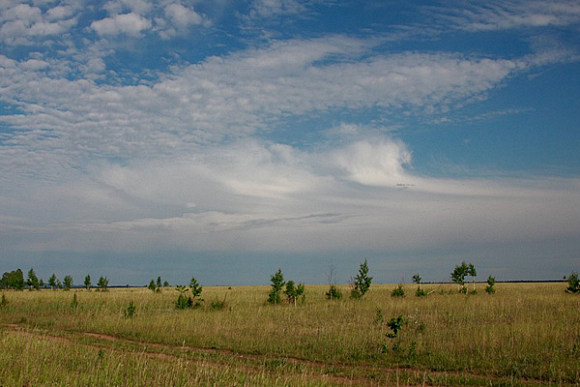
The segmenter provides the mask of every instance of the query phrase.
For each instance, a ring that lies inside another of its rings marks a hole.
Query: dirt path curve
[[[171,351],[180,350],[195,353],[215,354],[234,357],[240,359],[245,359],[261,361],[275,361],[306,366],[313,370],[312,378],[326,381],[338,385],[361,386],[378,386],[377,381],[372,376],[378,374],[390,374],[396,377],[398,386],[399,375],[408,372],[414,373],[416,380],[423,380],[418,385],[430,385],[429,380],[437,381],[440,376],[460,378],[467,377],[479,379],[489,385],[501,384],[512,379],[504,377],[457,372],[426,370],[415,370],[403,368],[345,364],[334,364],[289,357],[240,353],[225,349],[217,349],[143,342],[103,334],[88,332],[62,332],[67,337],[52,335],[46,332],[34,332],[18,324],[5,324],[0,324],[10,331],[63,342],[78,344],[100,350],[104,347],[97,344],[89,344],[74,340],[69,337],[87,337],[111,343],[123,343],[142,346],[143,350],[137,351],[146,356],[166,360],[178,360],[185,361],[189,364],[207,367],[224,367],[219,361],[204,360],[200,361],[185,359],[177,354],[152,351],[149,349],[167,350]],[[545,384],[545,381],[535,380],[520,380],[520,386],[533,386]],[[259,372],[258,366],[253,366],[249,364],[240,364],[235,367],[252,372]],[[364,371],[367,376],[355,376],[352,370]],[[136,352],[124,349],[112,348],[116,353]],[[332,369],[332,374],[328,371]]]

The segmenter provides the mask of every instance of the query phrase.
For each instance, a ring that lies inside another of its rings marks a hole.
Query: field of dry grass
[[[365,386],[402,385],[580,385],[580,296],[565,293],[563,283],[535,284],[501,284],[494,295],[486,295],[483,284],[477,284],[478,295],[461,295],[453,285],[423,285],[429,296],[414,297],[415,286],[405,285],[406,297],[390,297],[395,285],[374,285],[362,300],[329,301],[324,297],[328,286],[306,286],[306,300],[296,306],[266,304],[268,287],[205,287],[202,296],[205,301],[200,309],[177,310],[174,306],[178,293],[169,287],[156,294],[144,288],[113,289],[104,293],[77,289],[69,291],[7,291],[3,293],[7,303],[0,308],[0,380],[2,386],[224,386],[314,386],[357,385]],[[389,321],[401,315],[403,323],[393,339]],[[211,302],[225,300],[225,308],[217,310],[210,307]],[[131,302],[136,308],[132,317],[126,315]],[[347,295],[348,286],[341,289]]]

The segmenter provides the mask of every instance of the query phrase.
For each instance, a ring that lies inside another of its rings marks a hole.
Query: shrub
[[[0,308],[4,308],[8,303],[8,302],[4,294],[3,293],[0,301]]]
[[[565,290],[569,293],[580,293],[580,281],[579,276],[577,272],[573,272],[568,278],[567,281],[569,285],[567,289]]]
[[[78,302],[76,292],[73,296],[73,298],[71,304],[72,309],[76,309],[78,305]]]
[[[391,292],[391,296],[394,297],[403,297],[405,296],[405,292],[402,285],[400,284]]]
[[[415,296],[419,297],[423,297],[427,296],[427,294],[424,289],[422,289],[419,287],[418,287],[415,293]]]
[[[195,278],[192,278],[190,285],[190,289],[186,287],[182,285],[177,285],[176,290],[180,293],[176,301],[175,306],[178,309],[194,308],[196,309],[201,307],[203,299],[198,298],[202,292],[202,288],[199,284]],[[192,296],[188,296],[186,294],[191,289]]]
[[[330,285],[329,291],[326,294],[326,298],[330,300],[338,300],[342,299],[342,292],[334,285]]]
[[[132,318],[136,310],[136,306],[134,305],[133,301],[130,301],[129,305],[127,307],[124,311],[124,314],[126,318]]]
[[[387,325],[392,331],[391,333],[387,333],[385,337],[392,338],[396,338],[398,335],[399,331],[403,329],[403,325],[404,326],[408,324],[408,320],[401,315],[399,315],[399,316],[395,318],[391,318]]]

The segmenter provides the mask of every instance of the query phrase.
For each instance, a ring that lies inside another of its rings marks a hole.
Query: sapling
[[[352,288],[351,293],[351,298],[358,299],[362,298],[365,294],[370,288],[372,280],[372,277],[369,277],[368,274],[369,269],[366,259],[361,265],[360,263],[359,271],[358,275],[351,281]]]
[[[579,276],[577,272],[573,272],[567,279],[567,281],[569,285],[566,291],[566,292],[571,293],[580,293],[580,281]]]
[[[109,281],[107,277],[100,276],[99,281],[98,279],[97,286],[99,287],[100,291],[107,291]]]
[[[73,284],[73,280],[72,276],[68,275],[66,275],[63,280],[64,290],[68,291],[69,290],[72,288]]]
[[[495,292],[495,287],[494,289],[495,281],[495,277],[494,277],[490,275],[489,276],[487,280],[487,284],[488,284],[485,290],[488,294],[494,294]]]
[[[470,276],[474,278],[477,274],[476,275],[476,270],[473,264],[467,265],[464,260],[461,265],[456,266],[454,270],[451,274],[451,277],[454,283],[460,285],[459,293],[467,294],[467,289],[465,286],[465,277]],[[474,292],[475,290],[475,281],[474,283]]]
[[[414,283],[415,283],[418,285],[417,289],[415,293],[415,296],[419,297],[423,297],[427,295],[427,293],[420,287],[421,281],[422,279],[418,273],[414,275],[413,275],[412,279]]]
[[[403,297],[405,296],[405,292],[401,283],[391,292],[391,296],[394,297]]]
[[[284,293],[287,297],[288,304],[292,304],[296,305],[298,297],[303,296],[304,298],[304,294],[305,288],[303,284],[298,284],[296,287],[294,282],[289,280],[286,284],[286,288],[284,292]]]
[[[126,318],[132,318],[136,310],[136,306],[134,304],[131,300],[128,306],[124,311],[124,314]]]
[[[91,279],[90,275],[87,275],[84,280],[84,285],[87,291],[90,291],[91,285]]]
[[[325,293],[327,299],[332,300],[340,300],[342,297],[342,293],[338,288],[336,285],[330,285],[328,292]]]
[[[271,288],[267,301],[272,304],[278,304],[281,302],[280,293],[282,289],[285,284],[283,276],[280,268],[276,273],[271,276]]]

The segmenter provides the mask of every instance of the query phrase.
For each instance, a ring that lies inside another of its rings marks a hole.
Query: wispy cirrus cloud
[[[437,8],[437,13],[449,24],[470,31],[493,31],[523,28],[533,28],[555,26],[566,26],[580,23],[580,7],[576,1],[569,0],[547,1],[538,0],[528,1],[509,0],[484,3],[478,2],[461,2],[461,7],[449,8]]]

